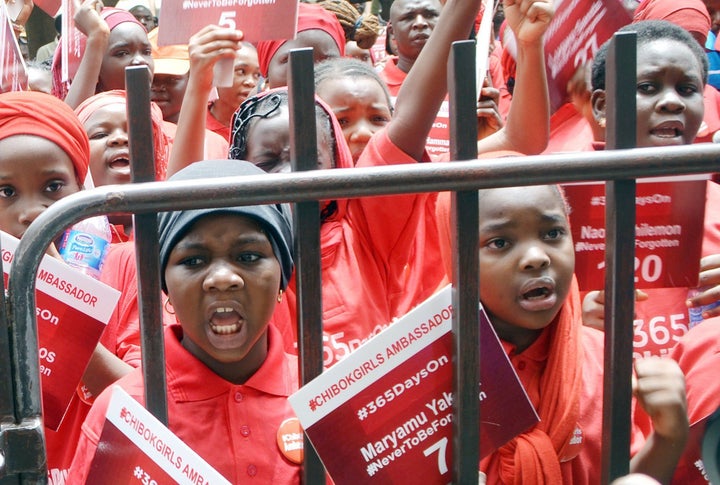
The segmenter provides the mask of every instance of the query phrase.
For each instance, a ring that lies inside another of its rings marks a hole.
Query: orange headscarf
[[[497,469],[487,471],[489,476],[499,476],[503,483],[520,485],[526,483],[552,485],[562,483],[562,477],[559,458],[564,448],[571,438],[576,427],[580,411],[579,403],[582,390],[582,367],[583,355],[581,343],[581,307],[577,283],[574,278],[565,302],[555,319],[544,331],[549,333],[546,365],[540,380],[540,395],[536,408],[541,421],[530,430],[517,436],[500,448],[492,455],[483,460],[483,464],[490,463]],[[451,215],[450,193],[440,193],[437,201],[436,210],[441,251],[446,268],[451,269]]]
[[[169,156],[170,146],[168,139],[163,130],[163,122],[162,113],[160,109],[155,103],[151,103],[151,119],[152,123],[155,165],[155,176],[158,181],[165,180]],[[126,106],[127,95],[125,90],[110,90],[112,91],[102,92],[90,97],[78,106],[75,111],[81,123],[85,124],[95,111],[103,107],[120,104],[124,107]]]
[[[66,152],[73,164],[78,179],[81,184],[85,181],[89,165],[89,147],[88,138],[81,123],[71,108],[63,102],[51,95],[33,91],[20,91],[0,94],[0,139],[4,139],[14,135],[32,135],[44,138],[53,142]]]

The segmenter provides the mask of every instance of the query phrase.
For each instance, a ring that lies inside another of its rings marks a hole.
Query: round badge
[[[277,445],[282,454],[291,462],[297,464],[302,464],[303,460],[303,455],[304,435],[298,418],[295,417],[287,419],[280,424],[277,434]]]

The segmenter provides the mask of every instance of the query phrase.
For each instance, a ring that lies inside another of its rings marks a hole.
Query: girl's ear
[[[591,97],[591,101],[593,116],[597,123],[602,125],[606,118],[606,95],[604,90],[599,89],[592,92]]]

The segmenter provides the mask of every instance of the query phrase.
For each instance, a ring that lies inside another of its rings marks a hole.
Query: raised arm
[[[527,154],[536,154],[544,150],[548,143],[549,131],[550,108],[544,56],[543,37],[553,17],[553,9],[551,0],[504,0],[505,15],[508,24],[515,36],[517,44],[517,60],[516,83],[506,124],[500,131],[478,142],[478,153],[500,150],[512,150]]]
[[[234,58],[236,50],[240,49],[243,36],[242,32],[213,25],[208,25],[190,38],[188,45],[190,64],[189,77],[178,121],[178,126],[174,141],[168,166],[168,177],[190,164],[203,159],[208,97],[213,87],[213,67],[218,60],[223,58],[230,59]]]
[[[65,101],[71,108],[75,109],[86,99],[94,95],[100,72],[104,55],[107,49],[110,32],[109,26],[100,15],[102,8],[102,3],[94,0],[84,0],[82,4],[77,0],[72,0],[75,6],[74,22],[77,28],[87,36],[87,43],[79,66],[68,91]]]
[[[481,0],[448,0],[442,9],[437,24],[403,83],[397,98],[393,118],[387,128],[388,137],[396,146],[418,161],[424,153],[426,139],[447,91],[447,77],[444,71],[450,51],[451,45],[455,41],[468,39],[475,18],[481,4]]]

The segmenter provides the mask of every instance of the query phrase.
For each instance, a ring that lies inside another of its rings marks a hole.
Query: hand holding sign
[[[220,86],[232,85],[233,75],[233,60],[238,49],[242,48],[240,43],[243,39],[243,32],[229,28],[225,28],[214,25],[207,25],[191,37],[188,46],[190,61],[190,79],[204,85],[211,85],[215,76],[215,85]],[[220,66],[224,64],[219,80],[215,75],[217,66]]]

